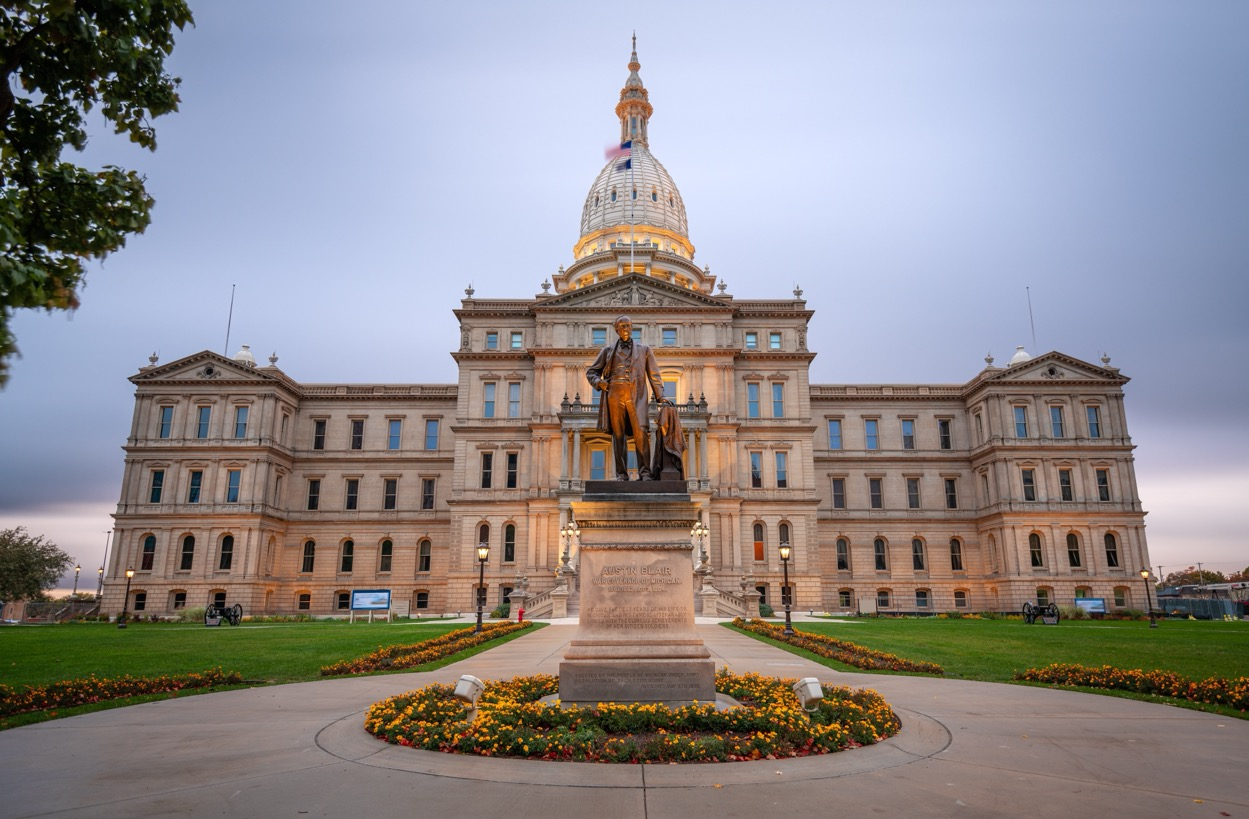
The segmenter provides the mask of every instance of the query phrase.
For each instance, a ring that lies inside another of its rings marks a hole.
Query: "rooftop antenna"
[[[225,349],[222,354],[226,357],[229,357],[229,339],[231,330],[234,299],[236,285],[232,283],[230,304],[227,325],[227,330],[225,342]]]
[[[1030,287],[1026,286],[1026,290],[1028,307],[1031,330],[1032,343],[1032,347],[1034,355],[1040,352],[1037,346],[1035,330],[1035,323],[1033,318],[1033,314],[1030,296]]]

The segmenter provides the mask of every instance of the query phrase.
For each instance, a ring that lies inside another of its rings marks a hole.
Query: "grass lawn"
[[[1054,663],[1066,663],[1093,666],[1111,665],[1123,669],[1168,670],[1198,680],[1214,676],[1232,678],[1249,676],[1249,622],[1167,620],[1150,630],[1147,622],[1123,621],[1062,621],[1059,626],[1027,625],[1020,620],[862,618],[844,622],[803,622],[796,625],[797,630],[822,634],[907,658],[938,663],[945,669],[945,677],[1006,682],[1017,672]]]

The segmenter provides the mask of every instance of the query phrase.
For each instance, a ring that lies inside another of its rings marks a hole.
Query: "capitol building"
[[[353,590],[390,590],[395,609],[417,615],[490,610],[524,587],[533,616],[552,612],[550,592],[565,584],[569,614],[578,608],[576,567],[577,541],[561,534],[589,482],[613,478],[610,437],[596,429],[597,404],[585,374],[622,313],[632,318],[634,335],[654,350],[666,395],[676,404],[685,440],[684,482],[709,535],[690,549],[700,585],[720,591],[720,614],[753,595],[776,607],[786,595],[802,611],[907,613],[1018,611],[1026,601],[1070,603],[1076,598],[1102,598],[1107,609],[1148,607],[1139,573],[1150,563],[1124,403],[1125,377],[1105,359],[1093,364],[1056,351],[1032,356],[1020,348],[1008,362],[987,364],[959,384],[811,384],[807,326],[818,318],[799,288],[764,300],[734,298],[696,258],[680,190],[648,142],[652,113],[635,48],[615,111],[630,155],[610,158],[589,187],[571,256],[536,295],[478,294],[470,288],[454,312],[459,324],[456,383],[299,383],[244,349],[230,358],[206,350],[134,373],[135,403],[105,580],[103,611],[162,616],[211,602],[242,605],[245,614],[346,615]],[[777,547],[789,543],[788,591]],[[491,546],[484,567],[478,563],[478,544]]]

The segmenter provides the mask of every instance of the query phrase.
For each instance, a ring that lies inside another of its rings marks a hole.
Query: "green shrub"
[[[1088,611],[1081,607],[1073,604],[1069,605],[1065,604],[1059,606],[1059,611],[1062,619],[1071,620],[1084,620],[1091,619]]]
[[[184,623],[203,623],[205,614],[205,607],[188,607],[180,610],[177,618],[177,622]]]
[[[761,602],[759,605],[760,616],[766,618],[774,616],[774,610],[769,604]]]
[[[490,613],[490,617],[494,619],[510,619],[510,603],[504,603],[497,607]]]

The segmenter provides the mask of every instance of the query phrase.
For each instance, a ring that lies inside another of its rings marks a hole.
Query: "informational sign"
[[[1076,598],[1074,601],[1076,606],[1086,612],[1093,613],[1104,614],[1106,610],[1105,602],[1104,598]]]
[[[391,590],[352,590],[351,609],[355,611],[388,610],[391,605]]]

